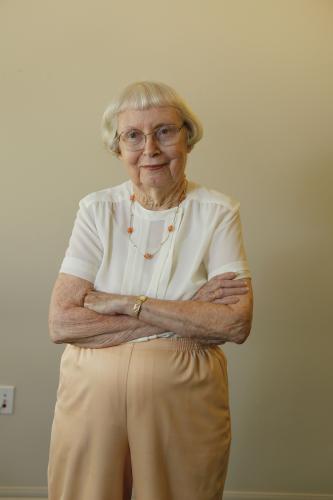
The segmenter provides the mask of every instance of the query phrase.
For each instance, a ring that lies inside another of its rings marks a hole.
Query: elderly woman
[[[106,145],[124,164],[130,180],[120,185],[90,194],[81,200],[71,239],[52,296],[50,310],[50,336],[55,343],[68,343],[61,359],[60,379],[51,438],[49,469],[49,500],[129,500],[134,489],[135,500],[218,500],[223,492],[230,446],[230,427],[226,359],[219,345],[226,342],[243,343],[251,331],[252,297],[250,275],[242,241],[239,204],[225,195],[187,181],[185,175],[187,155],[203,135],[200,122],[173,89],[163,83],[139,82],[131,85],[106,110],[103,120],[103,134]]]

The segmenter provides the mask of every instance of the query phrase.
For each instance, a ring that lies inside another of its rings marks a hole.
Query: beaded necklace
[[[152,252],[143,252],[139,247],[133,240],[132,235],[134,231],[133,221],[134,219],[133,207],[136,200],[134,193],[130,195],[130,217],[129,228],[128,226],[127,231],[129,238],[129,240],[133,247],[137,249],[142,256],[147,260],[151,260],[161,249],[163,245],[167,242],[171,233],[175,230],[175,223],[181,202],[185,199],[186,195],[187,186],[187,182],[186,180],[184,188],[179,198],[172,222],[172,224],[169,224],[167,230],[168,231],[167,235],[161,242],[158,248]]]

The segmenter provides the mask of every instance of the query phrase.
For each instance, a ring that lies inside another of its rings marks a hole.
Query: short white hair
[[[170,106],[176,108],[180,114],[187,131],[188,139],[188,145],[191,149],[202,137],[203,133],[203,129],[199,120],[188,106],[172,87],[160,82],[146,81],[133,82],[128,86],[112,101],[103,114],[101,131],[103,141],[108,151],[110,151],[119,156],[119,142],[117,132],[117,118],[120,113],[126,110],[144,110],[155,107],[161,107]]]

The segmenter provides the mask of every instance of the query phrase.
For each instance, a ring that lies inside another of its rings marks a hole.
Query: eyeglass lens
[[[167,146],[172,145],[177,142],[180,131],[182,127],[177,127],[174,125],[164,125],[157,128],[152,132],[148,134],[144,134],[142,131],[135,129],[130,130],[124,133],[120,136],[123,140],[126,146],[130,150],[136,150],[144,148],[147,136],[152,134],[154,138],[158,143],[158,144]]]

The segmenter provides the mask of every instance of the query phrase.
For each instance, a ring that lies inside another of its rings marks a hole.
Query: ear
[[[193,144],[191,145],[189,145],[190,136],[190,132],[189,128],[187,124],[185,124],[186,135],[187,139],[187,153],[190,153],[191,152],[193,148]]]
[[[117,152],[114,153],[118,159],[122,159],[123,157],[121,150],[119,146],[119,141],[118,144]]]

